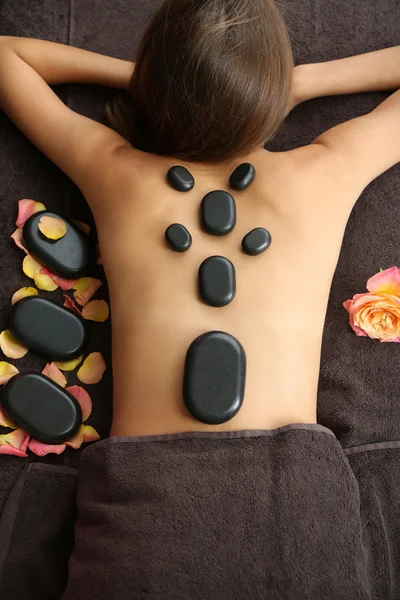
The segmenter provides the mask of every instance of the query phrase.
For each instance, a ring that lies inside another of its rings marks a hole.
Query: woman
[[[399,47],[322,64],[294,67],[286,29],[272,0],[172,0],[164,4],[144,34],[133,74],[131,63],[44,41],[6,37],[0,39],[0,105],[26,136],[79,186],[89,203],[96,221],[111,298],[113,338],[114,410],[111,438],[94,445],[82,453],[78,499],[79,512],[66,599],[139,598],[369,598],[368,563],[361,535],[357,483],[334,433],[316,423],[317,386],[323,326],[330,287],[348,217],[363,189],[375,178],[400,160],[396,133],[400,126],[400,91],[369,114],[327,131],[310,145],[283,153],[269,153],[262,147],[277,131],[289,109],[298,103],[319,96],[400,88]],[[232,418],[214,425],[197,419],[190,398],[182,394],[188,347],[203,334],[222,330],[239,341],[245,352],[247,368],[243,403]],[[128,97],[109,113],[111,129],[70,111],[48,86],[68,82],[96,83],[128,90]],[[211,256],[227,257],[236,269],[237,295],[226,306],[215,308],[198,295],[198,269]],[[200,205],[205,196],[215,190],[231,191],[237,209],[237,224],[229,235],[211,236],[199,225]],[[241,251],[242,238],[259,226],[271,233],[272,245],[256,258]],[[183,224],[193,237],[189,251],[176,253],[165,243],[164,232],[173,223]],[[232,173],[244,162],[255,167],[256,178],[246,190],[233,191],[229,184]],[[187,193],[180,193],[166,178],[175,165],[186,167],[196,183]]]

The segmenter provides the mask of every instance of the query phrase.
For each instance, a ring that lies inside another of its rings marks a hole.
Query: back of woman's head
[[[199,162],[220,162],[245,155],[263,144],[275,134],[286,115],[291,91],[293,62],[290,44],[285,24],[273,0],[167,0],[155,16],[143,36],[136,58],[136,66],[128,92],[123,100],[108,107],[108,122],[137,148],[147,152]]]

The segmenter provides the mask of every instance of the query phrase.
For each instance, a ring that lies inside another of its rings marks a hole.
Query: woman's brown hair
[[[155,154],[174,157],[196,162],[221,162],[245,155],[266,142],[276,133],[287,113],[292,83],[293,57],[286,27],[274,0],[166,0],[145,31],[136,56],[136,65],[128,92],[107,106],[108,122],[138,149]]]

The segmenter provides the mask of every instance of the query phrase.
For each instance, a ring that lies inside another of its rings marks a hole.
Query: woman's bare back
[[[269,429],[293,422],[315,422],[317,389],[322,335],[328,296],[349,212],[337,209],[336,195],[346,193],[334,165],[329,166],[323,146],[316,144],[290,152],[272,153],[260,149],[232,163],[210,166],[181,162],[195,177],[196,185],[191,192],[183,194],[171,189],[166,180],[167,171],[178,161],[122,148],[113,168],[120,172],[112,197],[95,203],[105,208],[95,215],[111,298],[113,342],[114,411],[113,435],[150,435],[197,430]],[[186,409],[182,393],[184,366],[187,348],[198,335],[213,330],[222,330],[235,336],[243,345],[247,356],[246,392],[242,409],[231,421],[219,426],[204,425],[195,420]],[[252,162],[258,175],[247,191],[233,192],[237,207],[237,225],[229,235],[221,237],[209,236],[200,227],[200,202],[209,191],[229,188],[229,177],[238,164],[245,161]],[[201,301],[198,292],[198,269],[203,260],[212,255],[226,256],[236,267],[237,293],[232,303],[222,308],[213,308]],[[241,250],[242,237],[256,227],[266,227],[272,234],[272,245],[262,256],[250,257]],[[181,223],[190,231],[194,244],[185,254],[174,253],[165,242],[164,231],[171,223]],[[358,195],[351,191],[354,203]]]

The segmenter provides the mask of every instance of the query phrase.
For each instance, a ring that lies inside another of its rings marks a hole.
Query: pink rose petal
[[[58,455],[64,452],[67,446],[64,444],[54,445],[44,444],[34,439],[31,439],[28,445],[29,450],[35,454],[41,457],[45,456],[50,453],[53,453]]]
[[[78,370],[77,375],[78,379],[83,383],[88,384],[96,384],[101,380],[106,369],[106,364],[100,352],[94,352],[89,355],[84,362],[80,369]]]
[[[78,449],[80,448],[82,444],[84,439],[83,430],[84,425],[81,425],[80,428],[73,438],[66,442],[66,445],[71,447],[74,449]]]
[[[18,214],[16,224],[17,227],[22,227],[28,219],[29,217],[38,212],[45,211],[46,207],[42,203],[29,199],[24,199],[19,201],[18,208]]]
[[[68,296],[66,295],[64,295],[65,300],[63,306],[64,306],[72,310],[80,316],[81,316],[81,312],[80,311],[73,300]]]
[[[0,435],[0,454],[6,454],[13,455],[21,457],[27,457],[26,448],[29,438],[25,431],[21,429],[17,429],[10,433],[4,435]]]
[[[14,243],[27,254],[29,253],[24,244],[24,242],[22,234],[22,227],[18,227],[10,237],[13,239]]]
[[[103,283],[99,280],[94,278],[89,277],[85,277],[78,280],[75,284],[73,288],[75,290],[74,297],[78,304],[85,306],[89,301],[94,294],[100,287]]]
[[[92,402],[90,397],[86,390],[79,386],[74,385],[67,388],[66,391],[70,393],[77,401],[81,407],[82,413],[82,421],[86,421],[90,415],[92,411]]]
[[[66,291],[72,289],[75,284],[77,280],[71,280],[63,278],[60,277],[55,274],[46,267],[42,267],[40,271],[40,273],[44,275],[48,275],[54,282],[57,285],[64,291]]]
[[[100,436],[96,430],[92,427],[87,425],[83,425],[83,441],[84,443],[96,441],[100,439]]]
[[[65,388],[67,384],[67,380],[63,373],[60,370],[54,363],[51,363],[46,365],[42,372],[42,374],[46,376],[50,379],[55,382],[60,386]]]
[[[386,293],[395,295],[400,296],[400,271],[397,267],[393,267],[378,273],[369,279],[367,283],[367,288],[369,292],[376,294]]]
[[[350,299],[343,303],[344,308],[349,312],[349,322],[350,326],[357,335],[358,336],[365,337],[363,336],[368,337],[366,333],[359,327],[354,323],[353,308],[354,304],[353,300],[350,300]]]

